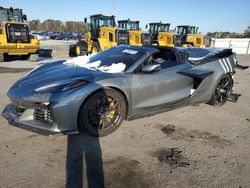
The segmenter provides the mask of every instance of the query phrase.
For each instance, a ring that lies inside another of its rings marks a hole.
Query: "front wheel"
[[[232,92],[233,84],[233,80],[230,75],[226,74],[222,76],[217,84],[216,88],[209,103],[210,104],[216,106],[221,106],[225,104],[228,100],[229,97]]]
[[[86,41],[80,41],[76,43],[76,48],[75,46],[76,53],[75,51],[76,56],[81,56],[89,54],[88,53],[88,45]]]
[[[95,53],[93,54],[98,53],[101,51],[102,51],[98,43],[99,42],[93,42],[91,52],[92,54]]]
[[[86,129],[87,133],[93,136],[99,136],[97,137],[105,136],[112,133],[119,128],[122,122],[125,118],[126,112],[126,104],[123,95],[119,92],[115,90],[111,89],[104,89],[106,90],[101,90],[95,93],[84,102],[81,107],[78,116],[78,120],[80,129]]]

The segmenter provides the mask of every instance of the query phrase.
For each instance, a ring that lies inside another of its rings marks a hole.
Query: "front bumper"
[[[57,134],[62,135],[76,134],[79,133],[78,129],[66,130],[62,130],[58,128],[57,124],[53,123],[54,124],[45,123],[38,121],[34,120],[34,115],[35,109],[26,109],[22,112],[23,113],[17,112],[16,107],[18,107],[13,104],[8,104],[5,108],[2,113],[2,116],[6,119],[7,119],[9,124],[30,131],[44,135],[53,135]]]

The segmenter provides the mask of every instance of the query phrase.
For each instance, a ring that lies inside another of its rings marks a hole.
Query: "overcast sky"
[[[0,0],[0,6],[8,7],[10,6],[22,8],[27,15],[29,20],[36,19],[43,21],[49,18],[54,19],[59,19],[63,21],[71,20],[78,21],[83,21],[84,17],[87,17],[92,14],[100,13],[112,15],[111,14],[116,15],[116,20],[129,18],[139,20],[141,21],[141,26],[144,30],[146,24],[153,21],[162,21],[171,23],[171,28],[174,29],[179,24],[184,24],[197,25],[204,34],[209,31],[219,31],[240,32],[244,32],[244,31],[250,23],[250,0],[177,0],[179,1],[171,0],[94,0],[39,0],[41,1],[33,0]]]

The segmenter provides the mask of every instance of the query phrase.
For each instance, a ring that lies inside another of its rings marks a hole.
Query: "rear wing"
[[[206,63],[212,61],[214,61],[218,59],[225,58],[232,56],[236,56],[235,55],[232,51],[232,49],[225,49],[221,50],[217,49],[197,49],[197,53],[195,49],[190,50],[184,51],[187,52],[189,54],[188,61],[195,65],[197,64],[201,64]]]
[[[242,70],[249,68],[249,66],[247,66],[239,65],[236,59],[236,53],[233,52],[232,49],[218,49],[214,48],[208,49],[197,49],[195,50],[194,48],[192,49],[185,50],[186,54],[187,52],[189,56],[188,59],[188,61],[195,65],[207,63],[209,62],[218,60],[231,57],[232,58],[233,58],[235,64],[235,68]]]

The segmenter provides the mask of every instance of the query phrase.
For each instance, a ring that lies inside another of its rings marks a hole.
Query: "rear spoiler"
[[[201,58],[196,58],[188,59],[189,61],[190,62],[195,65],[200,64],[208,63],[209,62],[213,61],[217,59],[226,58],[235,54],[232,51],[232,49],[223,49],[223,50],[211,53]]]

